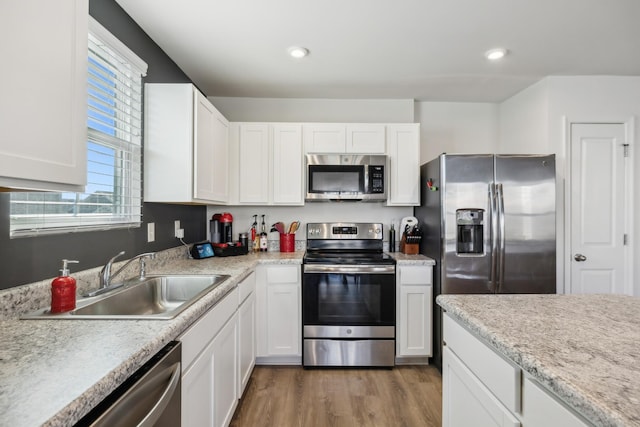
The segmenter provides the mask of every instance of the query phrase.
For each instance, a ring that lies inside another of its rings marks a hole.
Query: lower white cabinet
[[[257,267],[256,273],[257,319],[257,364],[301,364],[301,270],[300,265],[262,265]]]
[[[255,290],[256,282],[255,273],[253,272],[239,285],[240,293],[240,305],[238,309],[238,327],[239,331],[238,352],[238,399],[240,399],[245,389],[255,365],[256,353],[256,297]]]
[[[548,392],[534,380],[525,377],[523,384],[523,413],[524,425],[528,427],[544,427],[551,426],[574,427],[586,427],[591,425],[585,421]]]
[[[521,425],[519,421],[484,385],[460,360],[449,348],[445,347],[443,351],[443,402],[442,423],[443,427],[465,426],[504,427],[508,426],[517,427]]]
[[[396,362],[401,364],[404,358],[408,362],[413,363],[422,361],[426,362],[432,354],[432,299],[433,291],[432,287],[433,275],[432,266],[398,266],[397,270],[396,337]]]
[[[514,363],[500,355],[448,315],[444,314],[443,335],[444,339],[442,377],[443,400],[442,427],[474,426],[573,427],[586,427],[592,425],[563,403],[560,398],[547,391]]]
[[[203,426],[222,427],[229,425],[238,401],[238,329],[238,312],[239,290],[235,288],[180,336],[183,348],[182,361],[182,427],[199,427]]]

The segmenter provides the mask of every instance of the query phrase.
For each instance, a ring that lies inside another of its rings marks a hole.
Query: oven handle
[[[395,265],[389,265],[334,265],[311,264],[304,264],[304,273],[310,273],[314,274],[321,273],[336,273],[359,274],[395,274]]]

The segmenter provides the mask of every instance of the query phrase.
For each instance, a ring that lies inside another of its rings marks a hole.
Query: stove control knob
[[[346,332],[348,335],[351,335],[353,331],[351,330],[353,329],[347,329]]]

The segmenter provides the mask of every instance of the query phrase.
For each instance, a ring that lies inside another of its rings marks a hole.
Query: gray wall
[[[72,272],[95,267],[101,265],[112,256],[122,250],[126,251],[126,258],[145,251],[157,251],[174,247],[180,244],[173,236],[173,220],[180,220],[185,232],[185,242],[192,242],[206,239],[206,208],[202,206],[188,206],[145,203],[142,210],[144,224],[139,228],[117,230],[73,233],[51,236],[43,236],[27,238],[9,239],[9,193],[1,193],[0,198],[0,270],[2,274],[0,289],[12,287],[56,276],[63,258],[80,260],[80,264],[72,265]],[[167,56],[113,0],[89,0],[89,12],[93,17],[130,48],[148,64],[148,74],[144,82],[191,82],[178,66]],[[156,242],[146,243],[146,225],[149,221],[156,224]]]

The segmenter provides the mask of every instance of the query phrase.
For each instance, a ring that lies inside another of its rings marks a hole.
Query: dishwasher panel
[[[108,427],[171,427],[180,426],[181,420],[181,342],[175,341],[167,345],[88,414],[75,425],[77,426]]]

